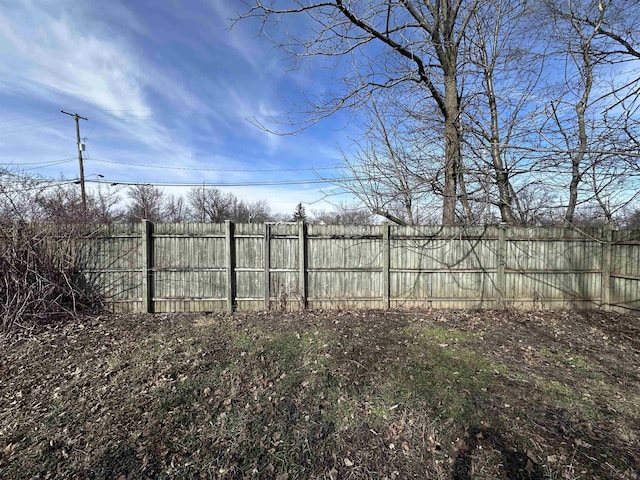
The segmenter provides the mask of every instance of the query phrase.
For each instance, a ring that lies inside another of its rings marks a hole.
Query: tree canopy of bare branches
[[[347,106],[360,106],[378,91],[407,84],[417,91],[424,101],[432,102],[444,125],[441,147],[443,161],[442,224],[455,224],[459,175],[461,164],[460,89],[459,76],[462,63],[459,54],[466,30],[482,0],[443,0],[418,2],[414,0],[376,1],[353,1],[343,0],[308,2],[303,0],[269,1],[255,0],[240,18],[259,17],[267,24],[288,15],[305,15],[311,22],[308,37],[287,36],[279,43],[298,59],[316,56],[334,57],[349,56],[355,67],[343,79],[343,90],[314,104],[314,121]]]
[[[317,58],[332,62],[339,79],[327,93],[310,100],[304,117],[291,116],[284,120],[303,129],[342,109],[355,109],[364,133],[353,149],[344,151],[346,168],[354,178],[343,186],[377,214],[397,223],[415,224],[430,219],[437,203],[442,224],[487,222],[497,218],[509,224],[535,222],[544,217],[570,224],[595,213],[608,223],[638,202],[640,143],[640,38],[640,7],[635,0],[546,0],[539,2],[517,0],[244,0],[247,9],[235,20],[259,19],[262,33],[290,54],[294,67]]]

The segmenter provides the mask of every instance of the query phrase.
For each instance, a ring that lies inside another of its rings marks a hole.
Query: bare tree
[[[91,217],[91,221],[104,224],[116,223],[124,220],[124,210],[120,207],[121,199],[118,190],[111,187],[103,187],[101,184],[98,189],[90,192],[88,201]]]
[[[171,194],[166,198],[164,212],[165,220],[170,223],[179,223],[188,222],[191,217],[192,219],[192,214],[183,196]]]
[[[161,189],[155,186],[146,184],[139,184],[129,188],[127,195],[129,202],[128,209],[126,213],[126,217],[129,222],[138,222],[144,219],[154,222],[159,222],[163,220],[164,216],[164,194]]]
[[[625,228],[629,229],[633,229],[640,230],[640,208],[634,211],[627,214],[623,224]]]
[[[500,0],[492,2],[477,2],[471,10],[468,24],[462,35],[459,72],[460,102],[458,127],[461,131],[458,139],[467,151],[459,151],[455,178],[460,209],[456,209],[455,220],[467,223],[494,221],[495,217],[491,207],[497,207],[502,221],[512,224],[518,222],[512,210],[513,196],[523,185],[514,187],[511,183],[514,176],[528,173],[531,165],[518,168],[523,159],[521,153],[508,149],[511,142],[523,137],[527,118],[532,114],[531,100],[539,93],[535,91],[541,72],[538,51],[533,55],[531,44],[537,36],[527,24],[530,16],[526,2],[515,0]],[[415,88],[406,87],[399,94],[400,84],[390,93],[380,92],[360,108],[367,122],[362,141],[358,140],[356,151],[345,155],[347,169],[355,181],[345,182],[344,187],[358,197],[374,212],[400,224],[425,223],[438,197],[446,196],[446,182],[440,182],[445,165],[439,156],[441,152],[434,139],[446,137],[446,126],[434,102],[427,104],[415,93]],[[516,67],[519,75],[512,75]]]
[[[60,184],[42,191],[35,200],[40,210],[39,221],[54,222],[60,224],[73,224],[81,222],[109,224],[123,220],[124,214],[118,206],[120,198],[116,190],[106,187],[87,191],[86,200],[86,210],[84,207],[81,195],[76,186],[68,184]]]
[[[591,102],[591,97],[594,84],[595,66],[596,61],[592,53],[592,45],[598,29],[602,23],[606,9],[603,3],[598,1],[597,14],[594,28],[574,20],[577,14],[570,10],[567,14],[566,6],[570,9],[574,6],[572,2],[561,6],[549,3],[549,11],[557,21],[556,25],[558,29],[557,42],[565,41],[569,60],[575,67],[576,77],[567,80],[572,81],[568,89],[568,96],[575,113],[575,130],[569,130],[566,126],[574,123],[560,116],[560,104],[568,100],[561,99],[551,104],[553,117],[566,149],[570,164],[571,177],[569,185],[567,210],[564,217],[567,223],[572,223],[574,219],[578,198],[579,187],[585,172],[584,162],[589,162],[589,138],[587,132],[587,110]],[[574,145],[574,137],[578,139]]]
[[[34,221],[41,220],[43,216],[42,209],[38,199],[50,189],[55,188],[60,184],[58,182],[48,181],[32,175],[28,175],[22,172],[3,169],[0,172],[0,223],[10,223],[17,220],[26,221]]]
[[[460,55],[460,48],[468,25],[482,0],[447,0],[349,1],[341,0],[317,1],[289,0],[284,2],[252,0],[245,2],[250,8],[239,18],[260,17],[266,26],[271,21],[278,22],[285,16],[304,16],[313,23],[308,39],[287,35],[279,44],[299,59],[317,56],[348,57],[354,67],[343,77],[345,89],[317,102],[312,104],[314,114],[311,123],[342,108],[358,106],[366,102],[374,92],[395,87],[405,83],[417,86],[416,94],[433,102],[443,124],[442,150],[443,154],[442,224],[449,225],[455,224],[459,174],[461,167],[461,137],[460,118],[461,112],[459,76],[463,59]]]
[[[541,43],[530,25],[531,20],[526,2],[514,0],[496,0],[484,4],[474,13],[465,40],[469,66],[466,72],[467,78],[464,112],[465,128],[469,133],[465,138],[465,145],[469,150],[468,158],[473,202],[497,207],[502,221],[509,224],[519,223],[513,210],[514,196],[517,191],[512,183],[515,176],[530,171],[531,162],[521,171],[521,157],[509,149],[509,145],[518,139],[526,138],[523,132],[526,128],[527,119],[532,113],[532,100],[541,72],[541,63],[534,60],[533,46]]]
[[[360,204],[354,203],[342,203],[336,206],[336,210],[332,211],[321,210],[312,212],[313,222],[316,223],[331,225],[368,225],[373,223],[373,216],[369,209]]]
[[[637,8],[636,0],[546,0],[537,3],[524,0],[244,0],[248,8],[240,19],[252,17],[262,20],[262,33],[290,52],[295,65],[318,55],[339,65],[342,59],[350,61],[340,72],[342,82],[327,95],[312,101],[302,120],[293,115],[288,120],[301,129],[343,108],[358,108],[359,118],[366,118],[364,134],[352,151],[345,151],[346,166],[353,179],[342,185],[374,212],[400,224],[417,224],[432,216],[428,208],[440,201],[442,224],[496,221],[496,211],[502,221],[513,224],[555,222],[560,210],[566,223],[598,214],[610,223],[637,200],[638,150],[640,146],[640,44],[637,38],[640,17],[632,14]],[[283,34],[288,18],[305,18],[308,28],[300,35]]]
[[[118,207],[120,199],[116,190],[109,188],[101,188],[87,191],[87,207],[86,212],[83,207],[80,193],[74,183],[65,179],[55,180],[47,179],[17,171],[2,170],[0,174],[0,222],[6,222],[10,223],[14,221],[33,222],[47,222],[61,224],[89,223],[93,222],[104,223],[111,223],[121,220],[122,213]]]
[[[628,99],[628,88],[637,80],[629,77],[629,71],[618,77],[626,77],[621,81],[610,74],[615,55],[629,55],[628,51],[615,51],[611,47],[611,38],[601,29],[625,24],[614,2],[602,0],[546,0],[545,5],[545,18],[552,20],[554,28],[553,38],[557,54],[555,60],[564,65],[565,79],[554,86],[555,96],[547,105],[551,121],[541,130],[541,134],[556,153],[547,160],[546,181],[561,188],[563,179],[567,178],[566,184],[564,221],[571,224],[585,218],[592,218],[598,211],[605,222],[614,222],[614,215],[638,197],[632,176],[636,161],[633,157],[638,120],[632,109],[633,100]]]
[[[240,223],[263,223],[272,220],[271,209],[267,201],[263,200],[249,202],[247,203],[236,198],[233,208],[232,221]]]
[[[603,18],[592,10],[584,9],[570,9],[570,16],[573,22],[594,29],[597,41],[593,46],[593,55],[615,73],[617,78],[612,81],[612,89],[606,94],[615,97],[615,102],[609,106],[613,108],[626,102],[635,112],[640,106],[638,100],[640,93],[640,39],[638,35],[640,31],[640,16],[635,13],[638,6],[636,0],[593,0],[587,3],[595,4],[599,11],[607,10],[607,14]]]
[[[401,225],[412,225],[423,223],[428,213],[433,212],[438,196],[442,194],[442,184],[439,180],[442,172],[442,165],[438,155],[430,152],[437,148],[429,139],[427,122],[391,100],[384,103],[379,98],[363,108],[366,128],[361,139],[357,141],[355,150],[351,154],[343,153],[347,170],[351,179],[341,184],[345,189],[354,195],[374,214]]]
[[[193,221],[219,223],[231,219],[231,212],[235,199],[231,193],[226,194],[214,187],[207,187],[203,185],[202,187],[194,187],[187,192],[187,200],[191,209]]]
[[[66,188],[63,186],[59,186],[44,192],[38,197],[37,201],[42,210],[43,220],[54,219],[63,224],[75,224],[79,217],[84,221],[89,214],[89,207],[85,213],[83,208],[82,199],[76,188]]]

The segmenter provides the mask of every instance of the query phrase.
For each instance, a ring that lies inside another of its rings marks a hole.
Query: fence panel
[[[200,223],[186,224],[174,224],[163,223],[154,225],[151,244],[153,261],[152,270],[152,290],[153,310],[157,312],[196,311],[210,311],[224,308],[226,297],[225,231],[224,225]]]
[[[616,310],[627,313],[631,310],[640,311],[640,231],[614,231],[612,236],[611,255],[611,293],[610,300],[611,304]]]
[[[283,310],[295,310],[301,307],[301,297],[299,275],[300,268],[299,229],[298,225],[289,223],[278,223],[270,225],[269,250],[269,303],[272,308]]]
[[[497,231],[495,227],[448,228],[436,227],[391,227],[390,244],[390,294],[392,306],[413,306],[446,307],[492,306],[491,302],[497,298],[496,282],[497,262]]]
[[[381,308],[383,299],[383,276],[382,231],[380,226],[357,226],[309,225],[307,238],[308,252],[308,299],[309,305],[321,308],[336,308],[342,306],[357,308]]]
[[[589,229],[579,230],[556,228],[509,228],[506,233],[505,300],[508,304],[515,305],[519,303],[526,308],[542,306],[552,306],[563,307],[574,306],[582,308],[592,307],[599,304],[601,300],[602,254],[603,250],[602,229]]]
[[[457,307],[606,307],[623,311],[640,310],[640,232],[612,232],[608,229],[532,228],[498,226],[478,227],[429,227],[308,225],[289,223],[263,224],[142,224],[99,227],[85,239],[79,266],[87,282],[103,292],[110,307],[116,311],[193,311],[321,308]]]
[[[83,280],[87,288],[99,291],[103,297],[109,310],[117,313],[143,311],[143,281],[144,251],[142,243],[143,224],[117,224],[115,225],[100,225],[83,236],[82,243],[76,262],[78,270],[82,273]]]

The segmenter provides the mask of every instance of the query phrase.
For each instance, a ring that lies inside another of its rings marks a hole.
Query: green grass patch
[[[555,381],[547,381],[542,384],[541,387],[546,397],[553,402],[566,407],[573,407],[577,406],[578,398],[570,387],[562,383]]]
[[[424,402],[436,415],[445,419],[449,418],[466,425],[480,422],[485,414],[482,408],[487,402],[489,391],[493,385],[495,367],[480,354],[463,345],[475,337],[470,333],[447,329],[437,326],[408,328],[408,332],[415,334],[416,342],[407,350],[404,365],[392,366],[389,373],[393,370],[393,380],[395,387],[407,398]]]
[[[586,357],[583,356],[564,349],[555,350],[551,350],[547,348],[541,348],[538,353],[551,361],[559,365],[562,365],[573,370],[574,371],[585,376],[594,377],[595,375],[595,370]]]

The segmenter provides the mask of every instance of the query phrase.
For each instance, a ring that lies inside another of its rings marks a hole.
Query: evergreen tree
[[[298,203],[293,214],[292,221],[296,222],[300,221],[304,221],[306,220],[306,216],[305,209],[301,202],[299,203]]]

